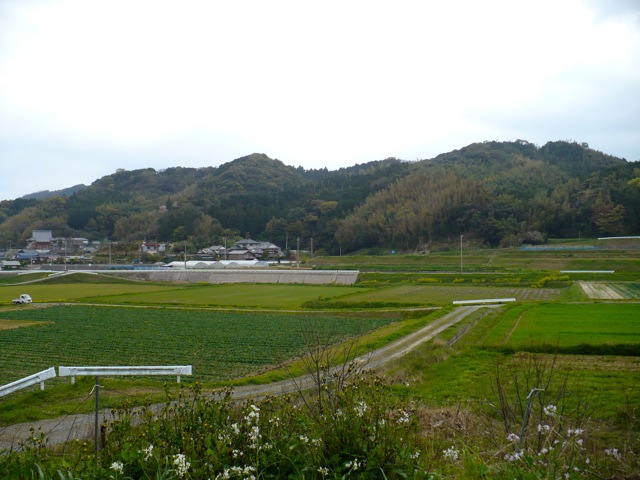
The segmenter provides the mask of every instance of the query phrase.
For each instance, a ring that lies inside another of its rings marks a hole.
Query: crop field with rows
[[[627,283],[616,283],[611,285],[614,289],[620,293],[623,298],[628,299],[633,299],[637,300],[640,299],[640,282],[629,282]]]
[[[317,335],[329,342],[337,342],[351,336],[359,335],[392,322],[394,318],[370,315],[365,318],[346,315],[224,312],[201,310],[72,306],[54,307],[0,312],[3,328],[0,332],[3,367],[0,371],[0,384],[4,384],[53,366],[126,365],[193,365],[193,380],[208,382],[222,381],[255,373],[299,355],[305,346],[305,336]]]

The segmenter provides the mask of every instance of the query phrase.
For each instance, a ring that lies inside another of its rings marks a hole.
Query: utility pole
[[[297,237],[297,248],[296,252],[297,268],[301,267],[300,266],[300,237]]]
[[[462,274],[463,270],[463,235],[460,235],[460,271]]]
[[[95,376],[95,387],[94,385],[95,392],[95,417],[94,424],[95,428],[94,429],[94,457],[96,462],[97,462],[99,447],[99,427],[98,429],[99,421],[99,391],[100,387],[99,380],[99,376]]]

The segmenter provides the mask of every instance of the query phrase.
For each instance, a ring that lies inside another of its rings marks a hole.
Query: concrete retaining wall
[[[359,271],[344,271],[332,270],[322,271],[300,270],[242,270],[170,270],[102,271],[101,274],[111,274],[128,278],[151,281],[186,283],[209,283],[213,284],[234,283],[272,283],[295,284],[330,284],[351,285],[356,282]]]

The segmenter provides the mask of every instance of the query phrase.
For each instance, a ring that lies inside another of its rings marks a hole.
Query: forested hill
[[[640,163],[625,161],[571,142],[550,142],[540,148],[524,141],[476,143],[429,160],[405,162],[393,158],[336,170],[295,168],[261,154],[253,154],[216,167],[125,170],[120,170],[68,195],[0,201],[0,246],[23,245],[34,229],[52,229],[54,236],[86,237],[92,240],[138,241],[145,239],[176,242],[187,240],[194,249],[222,242],[222,238],[251,236],[281,244],[299,238],[306,249],[313,238],[314,248],[331,253],[378,247],[412,251],[433,243],[466,236],[488,244],[540,241],[547,235],[556,237],[598,234],[637,234],[639,230],[640,188],[629,181],[640,176]]]
[[[45,199],[25,198],[0,202],[0,248],[10,245],[24,245],[35,229],[50,229],[56,237],[85,237],[93,240],[140,241],[144,239],[174,242],[187,240],[194,249],[221,243],[223,237],[240,239],[246,235],[284,245],[289,237],[293,242],[299,236],[306,249],[312,237],[316,245],[335,246],[334,234],[337,221],[372,194],[392,184],[394,180],[408,174],[411,164],[395,159],[376,161],[332,171],[326,169],[310,170],[288,166],[263,154],[253,154],[216,167],[196,168],[177,167],[159,171],[150,168],[130,171],[121,169],[94,182],[89,186],[68,196],[53,196]]]
[[[341,221],[335,238],[348,250],[377,245],[388,245],[407,250],[420,249],[432,242],[458,238],[463,235],[491,245],[542,242],[547,235],[558,238],[591,235],[616,235],[639,233],[640,188],[629,181],[640,175],[640,162],[629,162],[589,149],[586,145],[564,142],[550,142],[540,148],[525,141],[503,143],[491,142],[470,145],[462,149],[441,155],[432,160],[417,162],[411,172],[388,188],[373,195]]]

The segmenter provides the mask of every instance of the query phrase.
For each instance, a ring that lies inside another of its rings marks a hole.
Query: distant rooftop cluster
[[[18,247],[0,251],[0,268],[6,270],[22,268],[27,265],[65,263],[70,260],[86,264],[101,247],[101,242],[92,242],[85,238],[63,238],[53,237],[51,230],[34,230],[23,249]],[[191,268],[220,268],[250,266],[266,266],[270,263],[279,262],[286,257],[280,247],[270,242],[246,238],[235,242],[231,245],[214,245],[198,250],[196,254],[190,253],[187,260],[186,249],[181,261],[174,261],[166,264],[162,262],[155,262],[156,266]],[[141,263],[142,255],[161,255],[166,258],[172,245],[165,243],[154,242],[145,240],[138,247],[139,258],[134,260],[134,263]],[[109,264],[111,264],[111,245],[109,251]]]

